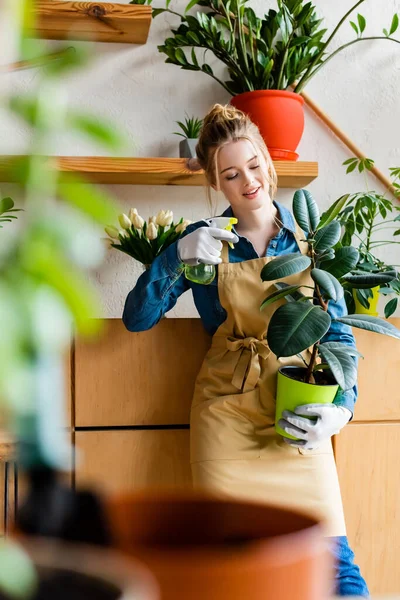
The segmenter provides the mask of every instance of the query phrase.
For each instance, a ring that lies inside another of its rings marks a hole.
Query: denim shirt
[[[221,305],[218,292],[218,277],[209,285],[195,284],[184,277],[184,267],[177,254],[177,242],[171,245],[154,260],[150,269],[140,276],[135,286],[127,296],[122,318],[125,326],[129,331],[135,332],[147,330],[154,326],[164,314],[174,307],[179,296],[191,288],[197,310],[206,330],[212,336],[226,318],[226,311]],[[277,235],[270,241],[265,256],[276,256],[300,251],[295,238],[295,222],[292,213],[279,203],[274,202],[279,214],[282,227]],[[239,238],[233,249],[229,249],[229,262],[239,262],[259,258],[251,242],[236,232]],[[355,342],[350,327],[341,323],[332,321],[331,327],[320,342],[337,341],[355,347]],[[345,392],[339,390],[334,401],[338,405],[346,407],[353,413],[355,401],[357,397],[357,386]],[[348,313],[343,299],[338,302],[329,301],[328,312],[333,320]],[[188,226],[182,237],[207,224],[202,220]],[[222,216],[233,216],[230,206]]]

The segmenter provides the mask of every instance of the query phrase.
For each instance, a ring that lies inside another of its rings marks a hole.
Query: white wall
[[[206,74],[183,71],[173,65],[164,64],[165,56],[158,53],[157,48],[169,34],[168,21],[175,26],[178,22],[171,16],[162,15],[153,20],[147,44],[143,46],[95,43],[95,53],[89,66],[62,83],[68,89],[70,104],[98,115],[99,119],[112,119],[125,133],[130,143],[123,154],[127,156],[177,156],[179,138],[171,133],[176,130],[175,121],[183,118],[185,112],[202,117],[214,102],[229,102],[228,94]],[[400,45],[386,41],[356,44],[332,60],[307,87],[306,91],[368,156],[374,158],[378,167],[387,174],[389,167],[400,166]],[[352,155],[307,108],[304,137],[299,148],[300,160],[318,161],[320,176],[308,187],[324,210],[341,194],[365,190],[366,179],[358,174],[346,175],[341,163]],[[157,186],[107,186],[127,211],[135,206],[145,218],[163,208],[173,209],[175,216],[194,220],[208,215],[204,191],[200,188]],[[112,249],[100,270],[92,275],[102,298],[103,316],[120,318],[125,297],[141,272],[140,264]],[[367,19],[367,34],[379,34],[383,27],[389,28],[392,13],[399,10],[398,0],[370,0],[358,8]],[[24,126],[0,114],[0,154],[18,154],[25,152],[28,134]],[[99,155],[105,152],[83,140],[66,135],[58,137],[49,153],[64,155]],[[352,4],[349,0],[318,0],[318,9],[330,31]],[[31,91],[38,82],[38,69],[16,72],[8,76],[10,85],[15,92]],[[191,316],[196,314],[190,296],[186,294],[171,313],[175,316]],[[333,47],[353,38],[355,34],[349,25],[344,25],[338,35]],[[276,6],[273,0],[249,0],[259,16],[268,7]],[[381,255],[390,262],[400,263],[400,249],[386,251]],[[278,199],[290,206],[293,190],[279,191]],[[182,12],[187,2],[182,0],[172,0],[171,8]],[[372,175],[366,180],[370,189],[383,190]],[[12,186],[3,185],[0,191],[18,196]],[[163,2],[154,1],[154,7],[164,6]]]

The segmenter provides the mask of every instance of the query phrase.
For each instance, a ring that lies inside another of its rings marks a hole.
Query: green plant
[[[0,228],[3,228],[3,224],[2,226],[1,223],[10,222],[14,219],[18,218],[14,215],[9,214],[23,210],[21,209],[14,208],[15,205],[13,200],[9,197],[6,197],[0,200]]]
[[[190,118],[186,115],[184,123],[177,121],[176,122],[179,126],[182,129],[183,133],[178,132],[174,132],[174,134],[181,136],[188,139],[197,139],[199,136],[201,128],[203,123],[202,119],[200,119],[193,117]]]
[[[157,50],[167,56],[166,63],[174,64],[185,70],[200,71],[214,78],[228,92],[233,95],[255,90],[280,89],[284,90],[295,84],[295,92],[300,92],[322,67],[344,49],[358,42],[376,39],[399,41],[393,37],[399,25],[398,15],[394,14],[390,27],[379,36],[364,36],[366,21],[362,14],[357,14],[357,22],[349,22],[357,34],[356,38],[342,45],[328,54],[327,50],[339,29],[355,9],[366,0],[358,0],[339,21],[330,35],[324,39],[327,29],[323,28],[321,19],[317,16],[315,6],[305,0],[277,0],[277,10],[272,9],[262,18],[257,17],[253,9],[247,5],[249,0],[191,0],[182,14],[170,9],[170,0],[166,0],[166,8],[153,8],[153,18],[165,11],[180,18],[180,24]],[[224,81],[216,76],[209,64],[198,58],[196,48],[211,52],[227,67],[229,79]],[[194,16],[187,13],[196,5],[208,11],[197,12]],[[183,49],[192,49],[187,56]]]
[[[32,94],[21,94],[8,98],[2,94],[3,114],[11,113],[30,127],[31,144],[27,158],[15,161],[15,174],[25,213],[18,235],[0,249],[0,313],[3,317],[0,340],[0,397],[2,401],[2,419],[18,444],[17,464],[27,475],[68,469],[71,452],[68,439],[62,433],[66,425],[62,419],[65,386],[62,377],[66,349],[70,346],[71,334],[89,335],[99,330],[93,314],[100,304],[94,289],[88,282],[86,271],[100,262],[102,255],[102,245],[93,229],[94,224],[102,224],[115,214],[115,204],[107,194],[89,185],[73,174],[60,173],[44,158],[55,136],[66,131],[88,136],[113,152],[122,140],[113,127],[100,123],[92,116],[69,110],[64,88],[59,81],[78,65],[84,65],[88,57],[82,48],[72,53],[66,51],[36,74],[39,85]],[[43,42],[32,38],[32,3],[27,0],[8,1],[9,17],[1,10],[2,21],[10,18],[7,46],[16,50],[16,59],[23,60],[47,54]],[[35,583],[29,561],[5,541],[1,548],[3,558],[7,553],[7,568],[0,569],[0,589],[12,592],[14,597],[25,598]],[[42,515],[51,528],[61,515],[58,511],[66,500],[53,485],[43,489],[43,504],[32,506],[33,512],[48,508],[50,514]],[[3,221],[13,217],[14,202],[6,197],[0,204]],[[58,507],[54,513],[54,501]]]
[[[150,217],[147,223],[140,215],[134,207],[129,213],[129,216],[123,213],[118,217],[121,228],[120,230],[112,226],[105,227],[111,247],[127,254],[140,262],[147,268],[148,268],[156,257],[170,245],[176,241],[191,222],[192,221],[180,219],[178,223],[174,224],[172,211],[166,211],[162,210],[154,217]],[[115,242],[119,239],[119,243]]]
[[[379,285],[379,293],[389,298],[384,309],[385,318],[390,317],[397,308],[400,295],[400,276],[395,265],[388,265],[374,254],[374,250],[381,247],[396,245],[400,245],[400,206],[396,206],[383,194],[368,190],[368,184],[366,179],[366,191],[344,195],[335,202],[333,206],[337,214],[337,218],[343,229],[343,233],[340,244],[344,246],[356,245],[359,253],[359,261],[348,277],[344,285],[346,302],[349,312],[355,311],[354,294],[364,308],[369,309],[369,301],[373,294],[371,288]],[[347,167],[345,172],[350,173],[356,169],[361,173],[365,173],[373,167],[374,163],[372,159],[351,158],[342,163]],[[397,196],[400,197],[400,168],[390,168],[393,187]]]
[[[288,301],[275,311],[270,321],[267,334],[267,341],[273,353],[280,357],[288,357],[298,355],[312,346],[311,358],[308,364],[302,356],[306,366],[304,380],[307,384],[313,381],[313,372],[320,370],[329,369],[339,385],[344,390],[350,389],[355,383],[358,372],[353,357],[360,355],[356,349],[340,342],[320,342],[330,328],[333,321],[400,339],[400,331],[392,325],[381,319],[367,315],[346,315],[333,320],[327,311],[330,300],[337,301],[342,300],[344,293],[342,283],[346,282],[350,273],[358,263],[359,253],[353,246],[335,248],[340,239],[341,227],[337,219],[338,207],[334,205],[321,218],[317,205],[308,190],[297,190],[293,200],[293,213],[298,224],[305,233],[309,250],[307,255],[296,253],[280,256],[264,266],[261,272],[262,281],[275,281],[309,269],[314,286],[289,285],[284,282],[278,282],[274,285],[278,288],[263,301],[261,308],[283,298]],[[303,287],[310,290],[309,295],[305,295],[299,290]]]

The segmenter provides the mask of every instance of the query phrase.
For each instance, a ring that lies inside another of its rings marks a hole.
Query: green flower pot
[[[319,383],[311,384],[302,382],[306,369],[305,368],[293,366],[286,366],[279,369],[277,377],[277,388],[275,428],[278,434],[284,437],[292,439],[297,439],[283,431],[277,424],[284,410],[289,410],[293,412],[296,407],[301,405],[314,403],[317,404],[332,403],[339,388],[331,374],[324,372],[318,372],[314,374],[318,381],[324,379],[324,383]]]

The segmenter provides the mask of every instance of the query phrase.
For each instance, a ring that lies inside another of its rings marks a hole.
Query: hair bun
[[[222,105],[217,103],[216,105],[215,103],[206,116],[203,123],[203,127],[223,122],[237,120],[247,120],[248,116],[244,113],[238,109],[230,105]]]

